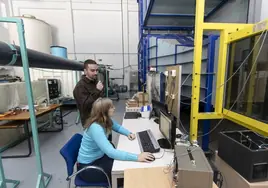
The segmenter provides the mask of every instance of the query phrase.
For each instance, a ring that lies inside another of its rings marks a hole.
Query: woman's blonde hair
[[[93,105],[90,116],[86,122],[86,123],[84,126],[85,129],[89,127],[93,122],[97,123],[106,129],[106,130],[111,131],[113,123],[111,119],[108,114],[109,110],[114,107],[112,100],[108,98],[98,98],[93,104]]]

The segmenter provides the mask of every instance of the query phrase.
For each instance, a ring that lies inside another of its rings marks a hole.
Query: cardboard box
[[[250,183],[237,172],[219,157],[216,152],[215,164],[218,169],[222,174],[224,179],[222,188],[268,188],[268,181],[262,182]]]
[[[147,102],[141,102],[140,104],[139,102],[139,107],[146,106],[150,104]]]
[[[148,102],[149,101],[149,97],[148,93],[138,92],[136,95],[136,99],[139,103]]]
[[[126,105],[128,108],[133,107],[138,107],[138,105],[139,105],[137,101],[133,99],[129,99],[126,104]]]

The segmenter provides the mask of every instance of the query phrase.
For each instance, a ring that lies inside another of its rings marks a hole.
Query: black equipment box
[[[55,79],[47,79],[48,88],[49,96],[50,99],[54,99],[60,96],[59,80]]]
[[[268,138],[265,137],[251,131],[235,131],[221,132],[219,137],[219,141],[218,156],[222,159],[247,180],[250,182],[268,181]]]

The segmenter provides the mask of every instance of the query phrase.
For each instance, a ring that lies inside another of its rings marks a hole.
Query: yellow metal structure
[[[229,43],[246,37],[260,33],[268,29],[268,21],[264,21],[256,24],[248,24],[220,23],[205,23],[204,18],[205,0],[196,0],[195,28],[195,39],[194,58],[193,73],[192,90],[191,111],[190,134],[191,141],[197,141],[198,123],[199,120],[208,119],[220,119],[225,118],[257,132],[264,135],[268,135],[268,125],[248,117],[223,109],[224,99],[225,75],[227,63],[226,64],[227,56],[227,49]],[[215,108],[215,112],[211,113],[199,113],[200,89],[200,78],[202,58],[202,47],[203,37],[204,30],[213,30],[220,31],[220,44],[217,75],[216,89]]]
[[[223,109],[223,113],[225,118],[241,125],[245,127],[261,134],[265,136],[268,136],[268,125],[264,123],[251,118],[245,116],[228,110],[227,109]]]
[[[190,135],[192,139],[192,140],[196,140],[197,136],[198,126],[198,116],[199,110],[200,90],[200,84],[201,74],[200,76],[201,70],[202,56],[203,36],[203,21],[204,19],[205,1],[203,0],[200,1],[204,3],[198,3],[198,1],[197,0],[196,9],[195,24],[196,30],[195,28],[194,53],[194,62],[193,71],[192,92],[192,96],[191,103],[192,101],[191,108],[191,118]],[[198,16],[198,15],[202,15],[203,16]]]

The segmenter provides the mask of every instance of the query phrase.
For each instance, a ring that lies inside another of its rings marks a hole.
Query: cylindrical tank
[[[25,35],[26,45],[28,49],[30,49],[45,53],[50,54],[50,47],[52,44],[52,33],[51,26],[47,23],[41,20],[37,19],[33,16],[29,15],[24,15],[21,17],[17,17],[22,19],[24,23]],[[16,24],[9,24],[9,33],[10,43],[12,44],[19,45],[19,42],[17,28]]]
[[[66,58],[66,60],[68,55],[67,52],[67,48],[60,46],[51,46],[51,55],[58,56],[59,57]]]

